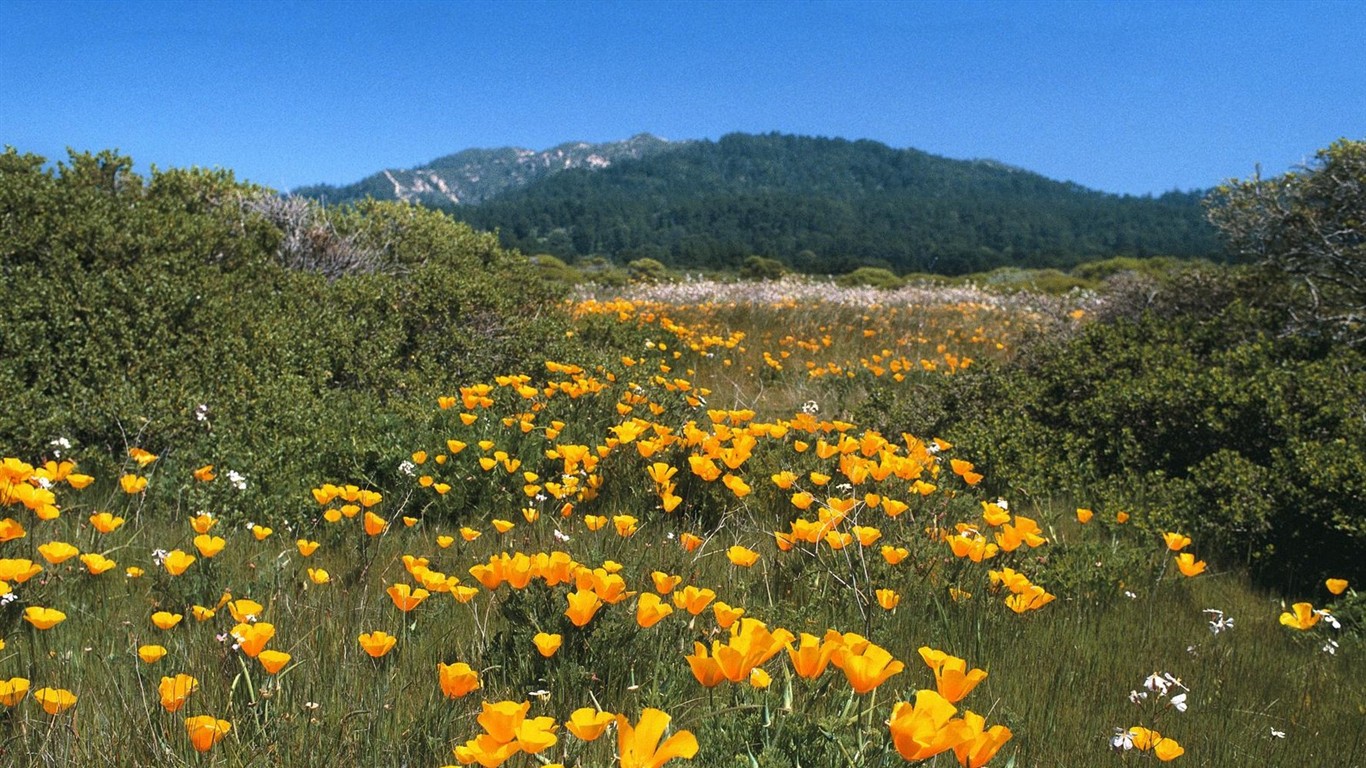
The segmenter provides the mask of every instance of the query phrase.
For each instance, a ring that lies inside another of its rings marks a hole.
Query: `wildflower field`
[[[1140,509],[1078,496],[1016,498],[994,491],[979,458],[941,435],[873,430],[853,417],[873,389],[922,392],[983,365],[1008,361],[1025,335],[1072,333],[1094,315],[1094,296],[999,295],[971,288],[839,289],[826,282],[692,283],[573,297],[566,336],[596,352],[594,360],[540,359],[480,380],[454,381],[399,430],[408,444],[348,475],[291,479],[312,491],[283,497],[266,493],[269,470],[130,436],[114,455],[56,436],[41,455],[8,456],[0,467],[0,765],[477,766],[1093,766],[1162,762],[1207,766],[1359,766],[1366,752],[1366,691],[1357,584],[1333,577],[1300,594],[1273,594],[1251,585],[1241,568],[1218,566],[1191,531],[1170,530]],[[194,428],[210,434],[221,402],[194,410]]]

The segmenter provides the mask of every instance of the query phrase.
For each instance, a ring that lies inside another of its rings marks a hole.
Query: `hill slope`
[[[730,134],[716,141],[657,144],[607,163],[583,163],[507,184],[476,206],[460,195],[414,197],[446,208],[475,227],[499,230],[504,244],[529,253],[549,253],[568,260],[597,255],[621,262],[648,257],[682,269],[733,268],[753,253],[777,259],[802,272],[836,273],[871,264],[902,272],[929,271],[954,274],[1006,266],[1063,266],[1118,255],[1203,257],[1218,252],[1214,232],[1204,219],[1197,193],[1170,193],[1154,199],[1106,194],[991,161],[950,160],[913,149],[894,149],[878,142],[779,135]],[[385,198],[403,186],[390,184]]]

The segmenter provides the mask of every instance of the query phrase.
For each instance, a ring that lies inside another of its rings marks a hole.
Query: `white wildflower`
[[[1169,700],[1169,704],[1179,712],[1185,712],[1188,706],[1187,701],[1187,693],[1183,692],[1174,696]]]
[[[228,470],[226,474],[230,483],[240,491],[245,491],[247,487],[247,478],[243,475],[234,470]]]
[[[1169,684],[1165,676],[1160,673],[1155,672],[1146,678],[1143,684],[1148,690],[1156,693],[1160,696],[1165,696],[1169,688]]]
[[[1331,655],[1335,655],[1339,647],[1338,641],[1329,639],[1322,648],[1322,651]]]
[[[1111,749],[1118,750],[1128,751],[1133,749],[1133,738],[1128,729],[1122,728],[1116,728],[1114,734],[1110,740]]]
[[[415,475],[416,466],[411,460],[405,460],[398,466],[398,471],[402,474],[410,477]]]

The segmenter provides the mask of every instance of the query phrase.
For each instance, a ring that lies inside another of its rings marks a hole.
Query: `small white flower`
[[[1110,740],[1111,749],[1118,750],[1128,751],[1133,749],[1133,739],[1132,735],[1127,729],[1121,728],[1116,728],[1114,734]]]
[[[1339,646],[1337,641],[1329,639],[1322,648],[1322,651],[1334,656]]]
[[[1132,690],[1129,695],[1129,700],[1134,704],[1139,704],[1148,697],[1148,691]]]
[[[17,592],[11,591],[0,597],[0,606],[6,605],[18,599],[18,595]]]
[[[247,478],[234,470],[228,470],[226,474],[230,483],[240,491],[245,491],[247,487]]]
[[[1283,739],[1286,737],[1286,733],[1275,728],[1271,727],[1270,731],[1270,735],[1274,738]]]
[[[562,542],[566,542],[570,541],[570,536],[566,534],[557,528],[553,531],[553,535],[555,539]]]
[[[1155,672],[1146,678],[1143,684],[1148,690],[1157,693],[1161,696],[1165,696],[1168,690],[1169,684],[1165,677],[1160,673]]]
[[[1230,617],[1226,617],[1222,611],[1218,609],[1204,609],[1203,613],[1210,614],[1212,618],[1209,621],[1211,632],[1216,635],[1225,630],[1230,629],[1234,626],[1234,620]]]
[[[1009,505],[1007,500],[1003,498],[997,498],[996,505],[1002,509],[1008,511],[1009,509]]]
[[[163,549],[155,549],[152,554],[152,558],[155,565],[161,566],[169,553]]]
[[[1189,690],[1179,678],[1174,676],[1169,673],[1164,673],[1163,677],[1169,685],[1180,688],[1183,690]]]
[[[1137,594],[1129,590],[1125,590],[1123,594],[1126,597],[1130,599],[1137,599]]]
[[[199,404],[194,411],[194,415],[197,421],[201,423],[207,421],[208,417],[209,409],[206,404]]]
[[[415,475],[416,466],[412,461],[406,460],[399,465],[398,470],[401,474],[411,477]]]
[[[50,489],[53,484],[48,478],[40,476],[36,478],[40,486],[44,489]]]
[[[1331,614],[1327,609],[1320,609],[1315,611],[1322,619],[1324,623],[1332,627],[1336,630],[1340,629],[1341,625],[1338,619]]]
[[[1183,692],[1170,698],[1170,706],[1174,707],[1179,712],[1185,712],[1187,709],[1187,693]]]

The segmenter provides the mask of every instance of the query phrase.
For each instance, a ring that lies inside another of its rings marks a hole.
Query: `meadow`
[[[1098,310],[1094,294],[1001,294],[965,286],[878,291],[793,280],[765,283],[683,283],[573,296],[567,337],[601,353],[595,363],[559,358],[452,385],[400,431],[409,441],[386,465],[357,461],[355,475],[301,478],[311,493],[262,497],[269,470],[131,438],[112,456],[55,436],[43,455],[7,457],[0,471],[0,761],[7,765],[478,766],[1058,766],[1169,762],[1179,765],[1359,765],[1366,748],[1366,700],[1356,585],[1332,578],[1304,594],[1270,594],[1238,568],[1203,559],[1202,541],[1131,508],[1071,493],[1022,499],[989,492],[977,457],[936,434],[880,433],[854,420],[874,388],[925,391],[992,361],[1007,362],[1027,335],[1076,333]],[[220,403],[204,403],[204,430]]]

